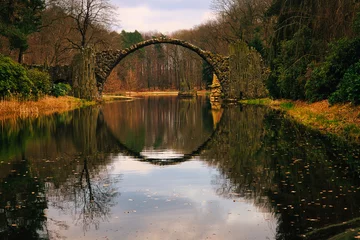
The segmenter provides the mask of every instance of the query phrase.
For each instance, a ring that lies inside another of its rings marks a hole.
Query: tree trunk
[[[20,48],[19,51],[18,59],[18,63],[22,64],[23,62],[23,58],[24,52],[23,48]]]

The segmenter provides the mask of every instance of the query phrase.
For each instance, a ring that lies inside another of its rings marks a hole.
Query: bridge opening
[[[186,48],[180,46],[169,44],[155,44],[138,50],[130,54],[118,63],[114,68],[104,83],[104,89],[103,93],[115,93],[119,91],[182,91],[203,90],[208,89],[208,86],[212,84],[213,74],[213,69],[210,64],[205,61],[196,53]]]

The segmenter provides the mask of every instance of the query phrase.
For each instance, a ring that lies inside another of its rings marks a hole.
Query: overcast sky
[[[120,30],[131,31],[137,30],[143,32],[152,31],[156,30],[163,33],[169,33],[181,29],[189,29],[206,21],[207,20],[212,18],[212,12],[210,9],[211,0],[111,0],[112,4],[116,6],[117,8],[118,19],[120,20]]]

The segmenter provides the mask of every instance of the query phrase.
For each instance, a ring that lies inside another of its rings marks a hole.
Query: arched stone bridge
[[[128,48],[120,50],[109,50],[93,54],[92,49],[83,49],[79,55],[75,56],[71,66],[72,72],[73,93],[75,97],[92,100],[101,98],[103,87],[112,70],[126,57],[132,53],[147,46],[155,44],[169,44],[178,45],[188,49],[196,53],[212,67],[217,79],[214,78],[210,99],[215,102],[221,98],[231,100],[241,99],[258,98],[267,96],[267,92],[264,84],[266,76],[266,69],[260,54],[255,50],[249,47],[246,43],[241,41],[230,45],[230,56],[228,57],[206,51],[190,43],[183,40],[162,37],[152,39],[135,44]]]
[[[221,55],[206,51],[198,47],[183,40],[161,37],[163,38],[155,38],[148,40],[135,44],[128,48],[121,50],[110,50],[97,53],[95,58],[96,62],[95,67],[95,73],[97,85],[101,94],[105,81],[110,74],[113,69],[127,56],[132,53],[140,49],[150,45],[157,44],[169,44],[178,45],[186,48],[191,50],[196,53],[204,60],[213,67],[214,72],[218,78],[220,82],[223,91],[226,97],[229,84],[229,58]]]

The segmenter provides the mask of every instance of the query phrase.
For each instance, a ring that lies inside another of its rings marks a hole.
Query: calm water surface
[[[8,120],[1,123],[0,136],[0,239],[302,239],[302,235],[314,230],[360,217],[359,147],[348,143],[322,136],[285,119],[278,113],[259,106],[229,106],[224,109],[212,110],[209,102],[204,97],[193,100],[179,100],[173,97],[152,97],[133,101],[108,103],[102,106],[82,109],[71,112],[33,119]],[[338,229],[328,234],[334,235],[343,231]],[[315,239],[328,239],[329,236],[322,236]]]

